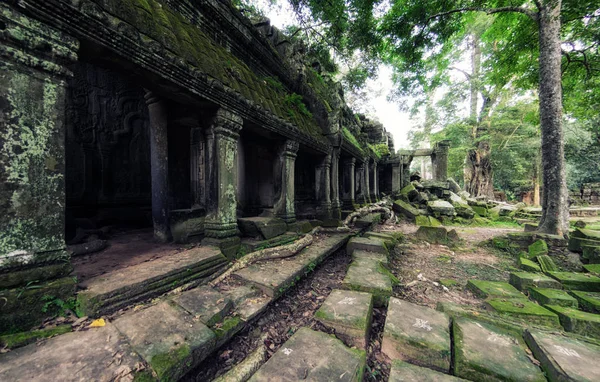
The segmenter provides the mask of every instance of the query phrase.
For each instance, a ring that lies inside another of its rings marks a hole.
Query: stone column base
[[[218,247],[226,258],[231,261],[239,257],[238,254],[241,244],[241,240],[239,236],[232,236],[230,237],[221,238],[207,237],[202,240],[202,245]]]

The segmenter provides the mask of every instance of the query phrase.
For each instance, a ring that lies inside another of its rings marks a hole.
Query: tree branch
[[[467,7],[459,8],[444,12],[431,16],[427,18],[426,23],[428,23],[433,19],[446,16],[451,14],[465,12],[473,11],[478,12],[484,12],[487,14],[491,14],[507,12],[513,12],[525,14],[533,20],[536,21],[538,20],[538,14],[529,10],[521,7],[515,6],[507,6],[505,7],[492,8],[474,7]]]
[[[466,71],[456,67],[449,67],[449,69],[455,70],[460,72],[466,76],[469,81],[471,80],[471,74],[467,72]]]

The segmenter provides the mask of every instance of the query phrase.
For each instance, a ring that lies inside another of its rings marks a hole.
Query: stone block
[[[175,302],[203,323],[210,327],[222,321],[229,313],[233,306],[233,302],[227,296],[208,286],[202,286],[184,292],[174,298]]]
[[[543,240],[536,240],[535,242],[528,246],[528,256],[531,260],[532,259],[536,258],[537,256],[546,255],[548,254],[548,248],[547,243]]]
[[[393,203],[392,207],[395,212],[399,214],[401,214],[412,220],[414,220],[417,215],[418,217],[421,213],[419,210],[407,202],[401,200],[397,200]]]
[[[568,241],[568,250],[575,252],[582,253],[585,246],[589,246],[594,247],[600,246],[600,240],[594,239],[587,239],[589,238],[571,236]]]
[[[560,327],[559,321],[557,315],[541,306],[528,300],[520,299],[509,299],[493,298],[486,301],[486,305],[499,316],[511,320],[516,320],[530,324],[535,324],[553,327]]]
[[[374,300],[374,305],[378,307],[387,305],[387,302],[393,291],[392,286],[392,282],[389,271],[380,261],[366,258],[362,258],[353,260],[342,283],[343,288],[346,289],[367,292],[373,294]]]
[[[531,287],[551,288],[558,289],[563,289],[560,283],[554,279],[539,273],[519,272],[511,272],[509,279],[509,283],[519,290],[524,291]]]
[[[600,276],[600,264],[587,264],[583,265],[584,270],[590,273],[598,276],[599,274]]]
[[[306,327],[302,327],[250,378],[250,382],[275,381],[294,381],[298,380],[321,381],[358,382],[362,380],[366,359],[366,351],[346,347],[341,341],[327,334],[311,330]]]
[[[385,243],[382,239],[361,237],[353,237],[348,243],[346,248],[346,252],[351,255],[355,250],[360,250],[373,252],[387,255],[389,252]]]
[[[600,278],[587,273],[571,272],[549,272],[548,274],[553,278],[557,280],[562,284],[565,289],[579,290],[584,291],[596,292],[600,292]]]
[[[432,216],[417,216],[415,219],[415,223],[417,226],[438,227],[442,226],[442,223],[434,217]]]
[[[307,220],[300,220],[302,221],[297,221],[293,223],[289,223],[287,229],[288,231],[297,233],[298,234],[304,234],[310,232],[313,228],[312,224]]]
[[[562,335],[552,334],[535,330],[528,329],[525,333],[524,338],[536,359],[540,361],[542,367],[550,381],[600,381],[600,364],[598,361],[600,354],[600,346]]]
[[[451,355],[449,325],[449,317],[444,313],[392,297],[389,304],[383,336],[382,351],[393,360],[401,360],[444,372],[449,372]]]
[[[455,241],[460,240],[455,230],[448,231],[445,227],[436,227],[420,226],[415,235],[417,239],[426,241],[430,243],[441,244],[447,244],[451,241]]]
[[[540,265],[541,270],[545,273],[547,274],[551,272],[555,272],[558,271],[558,268],[550,256],[546,255],[540,255],[536,257],[536,259]]]
[[[475,213],[479,216],[483,217],[487,217],[489,216],[487,207],[483,206],[473,205],[471,205],[471,207]]]
[[[216,334],[205,325],[195,320],[193,316],[189,314],[171,302],[162,302],[146,309],[122,316],[113,323],[121,333],[127,337],[134,350],[149,364],[160,380],[178,380],[214,350],[216,342]]]
[[[352,254],[352,259],[370,259],[378,261],[383,264],[388,264],[388,259],[387,255],[380,253],[361,250],[355,250]]]
[[[525,257],[520,256],[518,260],[518,264],[520,269],[522,269],[526,272],[541,272],[541,270],[540,266],[533,261]]]
[[[556,313],[559,317],[562,325],[566,331],[594,338],[600,339],[600,315],[595,313],[583,312],[579,310],[571,308],[555,305],[546,305],[546,308]]]
[[[587,259],[590,263],[595,264],[599,263],[600,261],[600,246],[584,244],[582,245],[581,246],[582,254],[582,258]]]
[[[262,236],[262,238],[267,240],[285,233],[287,229],[287,224],[282,219],[270,217],[250,217],[246,218],[238,218],[238,225],[243,235],[251,237],[255,237]]]
[[[600,313],[600,293],[594,292],[570,291],[569,293],[577,300],[581,309],[588,312],[596,313]]]
[[[427,207],[430,212],[436,217],[443,216],[455,216],[455,210],[452,204],[446,201],[442,200],[431,201],[427,202]]]
[[[529,288],[530,297],[536,301],[541,305],[556,305],[568,307],[577,308],[578,304],[577,300],[573,297],[567,292],[562,290],[545,288],[537,288]]]
[[[446,374],[438,372],[428,368],[418,366],[405,362],[394,360],[392,364],[389,377],[388,382],[400,382],[404,381],[421,382],[454,382],[463,381],[462,379]]]
[[[469,280],[466,287],[473,292],[477,296],[481,298],[495,297],[508,298],[525,299],[524,295],[510,284],[505,282],[477,280]]]
[[[543,373],[529,358],[520,339],[512,336],[500,328],[493,325],[464,318],[458,318],[453,321],[454,353],[454,374],[459,377],[475,381],[547,381]]]
[[[418,192],[415,188],[413,184],[409,184],[403,188],[400,192],[400,194],[406,196],[410,202],[414,200],[418,197],[419,193]]]
[[[337,337],[350,347],[354,346],[361,349],[366,349],[368,342],[369,331],[371,324],[373,305],[373,298],[371,294],[362,292],[343,290],[333,290],[315,314],[315,319],[324,325],[335,330],[336,337]]]

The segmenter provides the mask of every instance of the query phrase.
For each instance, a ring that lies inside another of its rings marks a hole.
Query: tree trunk
[[[538,155],[534,159],[534,168],[532,180],[533,182],[533,203],[536,207],[541,205],[540,200],[540,169],[541,165],[540,160],[541,154],[538,150]]]
[[[480,82],[481,58],[481,49],[479,37],[476,33],[472,33],[472,40],[473,38],[472,44],[471,59],[472,68],[470,80],[470,117],[474,124],[478,120],[477,110]],[[474,136],[477,134],[474,132]]]
[[[542,174],[543,182],[542,205],[542,217],[538,228],[539,232],[561,235],[568,235],[568,219],[569,215],[564,154],[564,136],[562,128],[561,52],[560,29],[560,18],[561,0],[543,0],[539,15],[539,42],[540,50],[539,63],[539,93],[542,148]]]

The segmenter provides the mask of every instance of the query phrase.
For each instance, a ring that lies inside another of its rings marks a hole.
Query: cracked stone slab
[[[448,314],[392,297],[389,302],[382,343],[382,352],[392,359],[406,361],[443,372],[448,373],[450,368],[451,350]]]
[[[72,332],[52,338],[39,345],[34,343],[24,347],[15,349],[8,353],[0,355],[0,380],[5,381],[66,381],[116,380],[120,377],[129,376],[134,379],[136,366],[142,361],[135,353],[124,337],[118,332],[114,325],[108,323],[107,326],[86,331]]]
[[[527,330],[524,336],[525,340],[532,351],[534,356],[541,362],[541,366],[551,381],[600,381],[600,363],[597,362],[600,358],[600,346],[558,334],[554,334],[533,330]]]
[[[175,302],[197,318],[203,323],[208,326],[212,326],[218,322],[221,322],[233,307],[233,302],[228,297],[216,290],[208,286],[202,286],[184,292],[180,295],[174,298]]]
[[[341,382],[347,382],[362,381],[363,372],[366,362],[366,351],[348,348],[339,340],[330,335],[303,327],[298,330],[251,378],[250,382],[275,381],[281,382],[288,381],[297,381],[302,380],[320,382],[336,381]]]
[[[539,382],[546,381],[544,374],[531,360],[526,353],[526,348],[522,340],[511,335],[500,328],[493,325],[464,318],[458,318],[453,321],[454,349],[454,374],[459,377],[476,381],[518,381]]]
[[[391,368],[388,382],[400,382],[404,381],[419,382],[453,382],[464,381],[462,379],[427,368],[396,360],[393,360]]]
[[[353,237],[348,243],[346,249],[347,253],[351,255],[356,250],[360,250],[373,252],[380,253],[386,255],[389,253],[384,240],[378,238],[358,237]]]
[[[214,350],[216,337],[214,332],[205,325],[171,301],[166,301],[140,311],[125,315],[116,320],[114,324],[121,333],[126,336],[134,349],[152,368],[161,380],[177,380],[190,370]]]
[[[320,308],[315,314],[315,318],[325,326],[335,329],[336,336],[349,346],[354,346],[358,348],[365,349],[368,342],[369,331],[371,324],[373,305],[373,299],[370,293],[342,290],[333,290]]]
[[[353,260],[342,283],[343,289],[355,290],[370,293],[374,296],[374,305],[378,307],[387,305],[387,300],[392,294],[393,290],[392,285],[392,281],[383,265],[380,261],[367,258],[361,258]]]

